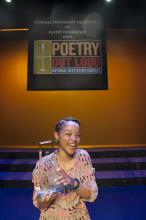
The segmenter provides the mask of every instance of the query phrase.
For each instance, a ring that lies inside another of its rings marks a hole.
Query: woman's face
[[[64,151],[65,154],[69,155],[73,155],[75,152],[80,142],[80,127],[77,122],[71,121],[67,121],[69,122],[66,122],[64,126],[63,126],[59,132],[55,132],[55,139],[56,137],[59,141],[59,146],[62,151]]]

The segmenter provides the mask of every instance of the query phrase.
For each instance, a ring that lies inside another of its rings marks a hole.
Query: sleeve
[[[40,191],[41,188],[45,188],[48,184],[48,181],[46,171],[46,167],[44,162],[39,160],[36,164],[36,165],[32,173],[32,182],[34,186],[33,196],[32,201],[33,199],[33,203],[35,207],[39,208],[38,205],[37,192]]]
[[[96,197],[97,199],[98,192],[98,188],[95,177],[95,169],[93,168],[91,160],[89,155],[87,151],[83,150],[80,154],[79,158],[80,162],[80,182],[84,185],[85,185],[91,189],[91,198],[87,200],[83,199],[85,201],[91,202],[95,201]]]

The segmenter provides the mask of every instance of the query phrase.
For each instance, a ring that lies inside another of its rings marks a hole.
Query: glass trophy
[[[54,178],[60,175],[63,175],[64,170],[62,169],[58,171],[56,169],[58,168],[54,165],[54,161],[50,161],[52,169],[51,174],[50,172],[49,178],[51,185],[52,186],[46,187],[42,187],[41,180],[41,173],[40,176],[40,190],[38,194],[38,196],[40,199],[44,196],[49,195],[53,193],[57,193],[64,192],[69,190],[73,190],[74,188],[74,186],[70,184],[66,185],[61,184],[57,185],[55,185]],[[54,147],[52,143],[52,141],[48,140],[50,141],[44,141],[39,143],[39,160],[41,164],[42,156],[42,146],[47,145],[51,143],[52,144],[52,148]]]

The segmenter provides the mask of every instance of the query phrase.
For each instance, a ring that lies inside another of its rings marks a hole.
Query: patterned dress
[[[52,202],[48,208],[41,210],[40,208],[40,220],[90,220],[89,214],[85,204],[85,201],[93,202],[96,198],[98,193],[98,188],[96,183],[94,174],[96,170],[92,166],[91,160],[89,155],[86,150],[81,149],[77,149],[75,156],[75,161],[73,166],[70,170],[65,170],[66,173],[73,178],[77,178],[84,185],[91,189],[91,198],[87,200],[80,198],[77,191],[73,191],[61,193],[54,202]],[[51,154],[44,157],[38,161],[34,170],[32,174],[32,180],[34,184],[33,203],[38,209],[36,194],[36,189],[40,187],[43,188],[52,187],[54,179],[56,174],[55,171],[59,166],[56,152],[51,153]]]

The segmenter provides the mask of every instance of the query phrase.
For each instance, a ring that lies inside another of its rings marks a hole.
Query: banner
[[[59,19],[53,18],[41,20],[35,20],[31,28],[29,36],[28,61],[28,90],[75,90],[98,89],[107,89],[107,74],[106,51],[106,44],[104,26],[100,16],[95,13],[88,13],[80,15],[73,15],[66,18]]]

